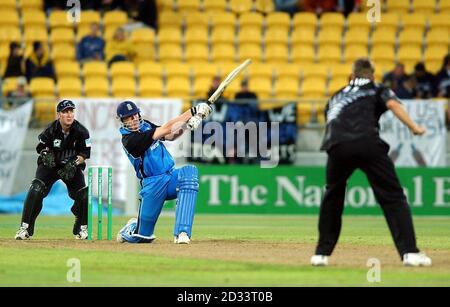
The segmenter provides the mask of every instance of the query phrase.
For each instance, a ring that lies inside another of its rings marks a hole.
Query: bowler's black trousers
[[[383,211],[397,249],[401,257],[406,253],[414,253],[418,252],[411,213],[405,195],[397,177],[393,163],[388,156],[389,145],[378,138],[374,138],[337,144],[328,151],[328,157],[326,173],[326,189],[320,210],[319,225],[319,240],[316,250],[316,255],[331,255],[340,235],[346,187],[348,179],[356,169],[360,169],[366,174],[375,196]]]

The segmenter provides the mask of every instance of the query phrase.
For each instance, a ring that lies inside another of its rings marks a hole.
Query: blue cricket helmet
[[[124,118],[140,113],[140,110],[134,102],[130,101],[124,101],[120,103],[117,108],[117,117],[122,120]]]

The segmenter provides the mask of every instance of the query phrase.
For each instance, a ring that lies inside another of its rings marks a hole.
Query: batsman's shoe
[[[81,225],[80,227],[80,231],[75,236],[76,239],[81,240],[86,240],[88,237],[88,229],[87,225]]]
[[[134,233],[136,229],[137,225],[137,219],[135,218],[131,218],[127,223],[118,233],[116,238],[117,242],[122,243],[149,243],[153,242],[156,238],[157,237],[153,234],[149,237],[145,237]]]
[[[179,235],[174,237],[174,243],[177,244],[188,244],[190,243],[190,239],[187,233],[185,232],[181,232]]]
[[[30,226],[26,223],[22,223],[18,231],[16,232],[15,237],[16,240],[26,240],[30,239],[30,236],[28,232],[28,226]]]
[[[315,255],[311,257],[311,265],[314,266],[328,266],[328,256],[320,255]]]
[[[411,266],[415,267],[422,266],[431,266],[432,262],[431,258],[427,256],[423,253],[407,253],[403,255],[403,264],[406,266]]]

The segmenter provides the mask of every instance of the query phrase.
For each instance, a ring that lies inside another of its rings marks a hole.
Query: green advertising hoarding
[[[325,183],[325,167],[309,167],[281,166],[274,168],[261,168],[257,166],[219,166],[199,165],[200,181],[200,189],[196,209],[196,213],[242,213],[299,214],[318,214]],[[397,172],[414,215],[450,215],[450,168],[398,168]],[[383,214],[375,199],[366,177],[362,172],[358,171],[353,174],[348,183],[345,205],[345,214],[359,214],[370,215]]]

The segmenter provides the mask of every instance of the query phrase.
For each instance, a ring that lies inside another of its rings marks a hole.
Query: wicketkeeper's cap
[[[70,108],[71,109],[76,109],[75,104],[70,100],[63,100],[59,102],[57,106],[57,112],[61,112],[65,110]]]

